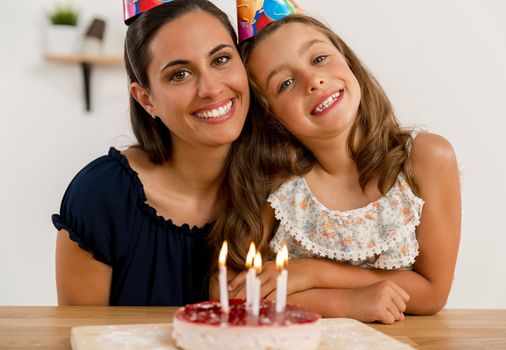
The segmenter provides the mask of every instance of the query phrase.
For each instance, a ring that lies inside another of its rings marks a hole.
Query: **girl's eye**
[[[218,66],[222,65],[226,63],[230,60],[230,57],[227,55],[223,55],[218,57],[213,61],[213,65]]]
[[[317,64],[321,63],[326,60],[328,56],[326,55],[319,55],[321,56],[317,56],[313,61],[313,64]]]
[[[278,92],[281,92],[286,89],[293,84],[294,80],[295,79],[287,79],[281,83],[279,87]]]
[[[188,77],[190,74],[190,72],[186,70],[180,70],[175,72],[171,75],[170,79],[174,81],[181,81]]]

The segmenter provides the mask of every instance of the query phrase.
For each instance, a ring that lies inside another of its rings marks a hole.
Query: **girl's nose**
[[[325,79],[319,75],[314,74],[312,75],[308,75],[307,80],[307,93],[311,93],[322,88],[322,87],[325,83]]]

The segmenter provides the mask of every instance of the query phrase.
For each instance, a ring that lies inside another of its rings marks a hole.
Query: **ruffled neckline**
[[[195,225],[191,227],[189,224],[185,223],[180,226],[174,223],[171,219],[167,219],[160,215],[158,213],[156,209],[147,203],[147,199],[142,182],[141,181],[137,172],[132,169],[126,156],[121,153],[120,151],[113,147],[111,147],[108,152],[108,156],[119,163],[122,168],[124,169],[131,179],[133,188],[137,196],[139,206],[143,212],[147,214],[152,220],[165,227],[180,229],[185,233],[193,235],[198,234],[200,235],[209,231],[210,227],[214,224],[210,222],[201,227]]]
[[[390,198],[397,185],[398,187],[398,179],[385,195],[383,195],[377,199],[368,203],[364,206],[347,210],[330,209],[324,204],[314,195],[309,186],[305,178],[301,176],[295,181],[301,181],[304,187],[306,192],[309,196],[314,204],[318,207],[324,212],[331,214],[342,216],[360,215],[361,214],[371,210],[371,208],[379,205]],[[399,177],[402,177],[402,174],[399,174]]]
[[[406,256],[393,261],[387,256],[378,259],[377,268],[398,268],[411,265],[418,254],[418,247],[415,230],[419,223],[424,201],[413,193],[402,174],[399,175],[395,183],[386,195],[362,207],[345,211],[330,210],[319,201],[310,190],[302,177],[296,176],[284,183],[279,189],[269,196],[269,201],[280,224],[278,229],[270,244],[274,251],[278,251],[283,243],[293,239],[313,256],[325,257],[339,261],[347,261],[360,263],[402,245],[406,246]]]

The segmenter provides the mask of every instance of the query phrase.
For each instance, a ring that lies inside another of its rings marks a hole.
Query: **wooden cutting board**
[[[74,327],[71,331],[71,345],[73,350],[118,350],[137,349],[178,350],[172,337],[172,324],[133,324],[129,325],[86,326]],[[318,350],[353,349],[371,349],[380,350],[413,349],[412,347],[380,332],[356,320],[341,318],[321,319],[322,329],[322,340]]]

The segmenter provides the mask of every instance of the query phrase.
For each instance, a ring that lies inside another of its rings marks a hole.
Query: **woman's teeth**
[[[322,112],[335,102],[339,97],[341,94],[341,92],[336,92],[330,96],[325,100],[318,106],[313,110],[313,114],[320,113]]]
[[[231,99],[228,103],[218,108],[206,111],[199,112],[194,114],[195,117],[204,119],[211,118],[219,118],[224,116],[231,110],[232,104],[232,103]]]

